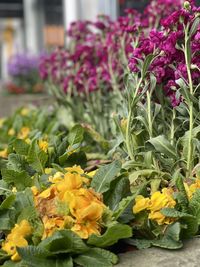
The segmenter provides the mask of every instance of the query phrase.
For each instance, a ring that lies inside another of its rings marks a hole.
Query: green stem
[[[174,138],[175,128],[174,121],[176,114],[176,112],[174,108],[173,107],[172,116],[172,120],[170,130],[170,141],[171,145],[174,145]]]
[[[151,98],[150,93],[151,92],[147,91],[147,110],[148,122],[149,130],[148,128],[149,132],[149,134],[150,140],[153,136],[152,122],[151,109]]]
[[[188,102],[189,110],[189,130],[188,145],[187,164],[187,175],[188,177],[191,175],[192,169],[192,165],[193,143],[193,139],[192,135],[193,129],[193,103],[190,99]],[[191,58],[190,60],[191,50],[190,45],[188,44],[190,40],[189,39],[188,33],[189,29],[189,25],[187,25],[187,27],[185,29],[185,47],[184,51],[186,64],[187,72],[188,76],[189,86],[191,96],[193,96],[193,85],[191,73]]]
[[[131,124],[132,118],[133,108],[135,104],[135,99],[137,95],[140,88],[141,84],[143,80],[143,78],[141,77],[138,84],[136,89],[132,100],[130,104],[130,99],[129,102],[129,112],[127,120],[126,135],[126,141],[127,151],[129,156],[131,160],[134,160],[134,157],[132,149],[131,140]]]

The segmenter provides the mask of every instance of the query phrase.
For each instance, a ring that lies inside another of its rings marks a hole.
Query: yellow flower
[[[85,173],[92,178],[94,178],[92,177],[96,174],[97,170],[93,170],[93,171],[88,172],[90,173]]]
[[[160,212],[163,208],[167,207],[172,208],[176,205],[176,203],[172,196],[173,190],[170,188],[163,188],[161,192],[159,191],[155,192],[150,198],[144,198],[143,196],[139,195],[137,196],[135,200],[135,204],[133,207],[133,211],[135,214],[140,212],[141,211],[146,209],[148,213],[149,211],[148,218],[151,220],[155,220],[159,225],[172,223],[175,219],[173,218],[166,217]]]
[[[68,151],[68,155],[70,156],[71,154],[75,153],[77,149],[74,149],[70,146],[69,145],[66,151]]]
[[[100,235],[100,231],[101,229],[99,225],[96,221],[87,221],[87,222],[80,224],[82,223],[77,223],[70,229],[74,232],[79,235],[82,239],[86,239],[92,234]]]
[[[170,189],[165,188],[161,190],[163,191],[162,192],[156,191],[151,197],[151,203],[149,207],[150,210],[153,211],[158,211],[162,209],[163,208],[168,207],[173,208],[176,204],[175,200],[172,198],[171,193],[172,193]]]
[[[8,253],[11,257],[11,260],[15,261],[19,261],[20,259],[20,257],[16,249],[16,247],[23,247],[28,245],[28,241],[24,238],[28,236],[32,233],[32,229],[28,221],[27,220],[23,220],[19,223],[21,224],[16,224],[14,228],[12,229],[10,234],[8,235],[6,239],[2,244],[2,249]]]
[[[31,111],[27,108],[23,108],[20,113],[22,116],[27,116],[29,113]]]
[[[31,139],[30,138],[26,138],[25,141],[28,145],[29,144],[31,143]]]
[[[135,201],[135,205],[133,207],[133,213],[135,213],[135,214],[148,208],[150,204],[150,200],[149,198],[145,198],[141,195],[137,195],[139,196],[136,196]]]
[[[44,151],[46,153],[48,151],[48,147],[49,145],[47,141],[39,140],[39,144],[38,144],[40,149]]]
[[[44,227],[44,231],[43,234],[42,239],[44,239],[50,236],[57,230],[61,230],[65,228],[71,228],[73,225],[74,220],[73,219],[71,216],[58,216],[52,217],[44,216],[42,219]]]
[[[37,187],[36,186],[32,186],[31,189],[32,192],[34,196],[35,196],[39,194],[39,191]]]
[[[165,217],[161,212],[157,211],[158,212],[151,212],[148,217],[149,219],[154,220],[160,225],[166,224],[170,224],[174,222],[174,218]]]
[[[8,135],[10,136],[14,136],[15,135],[15,131],[12,127],[10,130],[9,128]]]
[[[74,173],[74,172],[81,175],[82,174],[84,174],[84,170],[79,166],[75,165],[72,167],[68,167],[64,169],[68,172]]]
[[[0,157],[5,158],[9,157],[8,156],[8,152],[6,147],[4,150],[0,151]]]
[[[13,187],[12,190],[13,193],[16,193],[17,191],[16,187]]]
[[[28,127],[23,127],[19,130],[21,131],[19,132],[17,137],[20,139],[26,139],[28,136],[30,132],[30,128]]]
[[[89,190],[84,188],[81,188],[77,190],[67,191],[64,195],[64,196],[63,200],[68,204],[71,214],[76,218],[78,222],[89,221],[96,221],[100,220],[103,214],[105,207],[105,206],[92,191]]]
[[[50,174],[52,172],[52,168],[45,168],[45,174]]]
[[[59,182],[63,181],[64,175],[62,172],[56,172],[54,175],[49,177],[49,180],[50,182],[55,184]]]
[[[6,119],[4,118],[0,118],[0,129],[2,127]]]

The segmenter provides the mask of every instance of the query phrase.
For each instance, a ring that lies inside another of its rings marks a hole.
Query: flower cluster
[[[66,168],[66,173],[57,172],[52,176],[48,177],[51,184],[49,188],[41,192],[35,187],[32,188],[34,196],[36,209],[38,210],[44,226],[44,230],[42,240],[52,235],[56,230],[69,229],[78,234],[81,238],[86,239],[92,234],[100,234],[101,230],[101,222],[102,216],[106,207],[101,200],[101,196],[91,189],[86,188],[89,182],[80,166],[73,166],[75,167]]]
[[[138,195],[135,200],[135,204],[133,207],[133,212],[136,214],[142,211],[146,210],[149,212],[148,217],[150,220],[154,220],[155,221],[160,225],[166,224],[170,224],[174,222],[174,219],[172,218],[167,217],[161,213],[162,209],[167,207],[170,208],[174,208],[176,204],[176,201],[174,200],[172,195],[173,191],[171,188],[164,188],[163,187],[162,192],[158,191],[152,194],[153,195],[149,198],[145,198],[141,195]]]
[[[25,76],[29,74],[30,72],[35,71],[37,70],[39,62],[39,58],[36,56],[31,55],[27,54],[16,54],[16,55],[12,57],[8,64],[8,72],[10,76]]]
[[[29,92],[38,93],[42,91],[43,87],[41,83],[38,71],[40,57],[29,54],[25,53],[27,54],[17,54],[11,58],[8,64],[8,73],[11,79],[11,81],[6,84],[6,86],[7,90],[11,93],[24,93]]]
[[[48,79],[53,83],[61,85],[65,92],[67,91],[72,94],[83,92],[90,92],[102,89],[103,92],[113,89],[123,90],[123,77],[126,71],[127,62],[133,51],[133,43],[137,43],[139,34],[144,38],[145,34],[151,29],[159,26],[157,16],[158,12],[162,18],[179,8],[182,2],[181,0],[176,0],[176,6],[173,1],[168,1],[160,0],[158,1],[152,1],[145,11],[143,15],[134,10],[130,9],[125,10],[125,16],[119,17],[117,21],[112,21],[108,16],[99,16],[97,22],[85,21],[79,21],[72,23],[68,33],[70,40],[70,44],[66,50],[58,49],[51,54],[43,57],[40,64],[40,74],[43,79]]]
[[[181,99],[176,97],[176,93],[178,86],[176,82],[179,78],[183,78],[188,83],[188,75],[186,65],[186,61],[183,49],[185,45],[185,30],[184,26],[189,25],[189,28],[191,28],[195,18],[199,15],[199,9],[194,6],[193,3],[189,3],[179,10],[175,11],[169,16],[161,20],[162,30],[152,29],[147,37],[141,35],[137,48],[134,49],[132,56],[129,61],[129,67],[132,72],[138,72],[138,60],[143,60],[150,54],[154,54],[155,58],[150,67],[150,71],[155,75],[157,82],[163,89],[167,96],[169,96],[171,100],[172,106],[177,106],[180,102]],[[198,85],[200,80],[200,59],[199,55],[200,45],[199,39],[200,33],[200,25],[195,33],[191,37],[191,55],[192,53],[191,63],[192,79],[194,84]]]

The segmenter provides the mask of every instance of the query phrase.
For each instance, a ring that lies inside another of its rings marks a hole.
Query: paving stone
[[[120,267],[200,267],[200,238],[195,238],[184,243],[184,247],[182,249],[171,251],[173,250],[166,250],[158,248],[152,248],[141,250],[137,250],[132,252],[128,252],[120,255],[120,262],[115,266]]]

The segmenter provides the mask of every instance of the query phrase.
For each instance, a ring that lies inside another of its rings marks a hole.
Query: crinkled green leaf
[[[2,176],[5,182],[9,184],[11,184],[17,188],[18,191],[23,190],[27,187],[30,187],[32,185],[32,181],[31,178],[26,171],[23,171],[19,172],[14,170],[4,169],[0,172],[2,172]]]
[[[42,150],[40,150],[37,144],[37,140],[34,140],[31,144],[31,145],[29,149],[27,159],[28,163],[32,166],[32,168],[40,173],[44,173],[45,164],[46,164],[48,157],[48,155]]]
[[[30,246],[26,247],[17,249],[19,254],[25,263],[30,267],[48,267],[46,266],[53,267],[73,267],[73,264],[72,259],[69,255],[67,258],[67,256],[62,259],[50,259],[47,257],[51,255],[49,252],[42,249],[38,247]]]
[[[79,236],[70,230],[61,230],[56,232],[52,235],[53,236],[47,238],[44,240],[39,244],[39,248],[45,249],[53,254],[68,253],[73,253],[78,254],[86,251],[89,249],[88,247]]]

